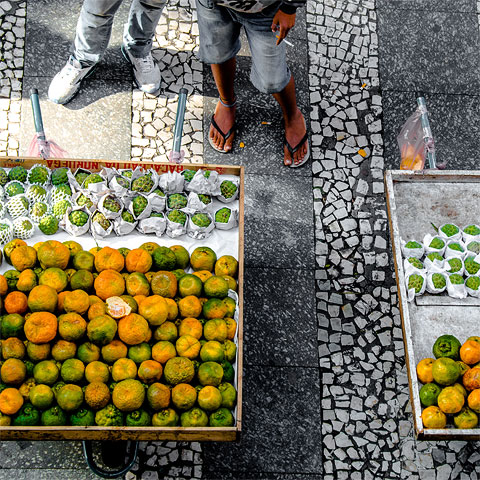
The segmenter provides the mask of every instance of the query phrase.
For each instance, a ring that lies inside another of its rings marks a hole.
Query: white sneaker
[[[49,87],[48,94],[48,98],[53,102],[59,104],[65,104],[73,98],[79,90],[83,79],[93,72],[95,65],[86,67],[82,67],[81,63],[72,56],[71,55],[66,64],[59,73],[56,74]]]
[[[151,95],[158,95],[160,90],[161,76],[159,67],[155,62],[150,52],[149,52],[147,56],[138,58],[131,55],[124,45],[122,45],[121,50],[125,58],[133,67],[135,82],[140,90]]]

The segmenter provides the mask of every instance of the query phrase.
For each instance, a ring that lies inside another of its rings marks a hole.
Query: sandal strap
[[[296,153],[299,149],[308,139],[308,132],[306,132],[304,136],[298,144],[293,148],[291,146],[285,137],[285,144],[288,150],[292,157],[293,158],[294,153]]]
[[[219,101],[223,107],[232,108],[236,106],[237,104],[237,99],[235,96],[233,103],[226,103],[222,101],[221,97],[219,97]]]
[[[211,123],[213,126],[223,138],[225,142],[233,133],[235,128],[235,123],[232,127],[228,132],[224,133],[220,128],[216,122],[214,118],[214,114],[213,116],[212,114]]]

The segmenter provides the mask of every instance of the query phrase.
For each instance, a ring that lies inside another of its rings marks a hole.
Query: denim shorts
[[[213,0],[196,0],[198,22],[200,38],[200,46],[198,55],[201,61],[211,64],[221,64],[235,57],[241,48],[239,37],[241,28],[245,29],[250,48],[252,60],[250,79],[253,85],[260,91],[264,93],[277,93],[283,90],[290,81],[291,74],[286,62],[286,49],[284,41],[277,46],[276,32],[271,31],[272,21],[278,8],[278,4],[273,8],[268,8],[258,13],[244,13],[216,5]]]

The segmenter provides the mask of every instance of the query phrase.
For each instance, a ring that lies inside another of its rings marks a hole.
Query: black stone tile
[[[378,10],[383,9],[402,9],[415,10],[459,12],[477,12],[476,0],[377,0],[376,5]]]
[[[5,469],[0,472],[0,478],[4,479],[8,478],[12,478],[16,480],[64,480],[68,479],[83,480],[98,480],[98,476],[88,469],[30,469],[18,469],[16,468],[11,471],[9,469]]]
[[[438,163],[447,162],[447,169],[470,169],[474,170],[479,168],[478,155],[480,148],[480,96],[460,95],[427,95],[426,100],[430,122],[435,141]],[[399,168],[400,156],[396,137],[403,125],[416,107],[416,97],[414,93],[383,91],[385,159],[386,168]]]
[[[324,480],[325,476],[318,474],[294,473],[289,473],[285,474],[277,472],[272,473],[258,472],[254,471],[242,472],[234,471],[236,472],[221,472],[221,477],[215,476],[203,477],[203,480]]]
[[[421,90],[431,93],[460,93],[465,92],[478,93],[480,89],[480,38],[478,32],[478,16],[473,13],[455,13],[396,10],[389,10],[378,11],[379,60],[381,84],[384,90],[412,91]]]
[[[253,174],[246,174],[245,187],[245,263],[247,267],[302,269],[314,269],[314,245],[312,185],[310,177],[277,176]]]
[[[295,476],[285,478],[309,478],[306,474],[321,475],[321,459],[322,454],[319,373],[318,368],[277,368],[247,367],[245,370],[243,388],[243,421],[241,438],[238,443],[210,443],[204,449],[203,477],[209,479],[222,478],[260,478],[254,472],[262,472],[268,478],[284,478],[275,476],[290,474]]]
[[[87,79],[76,97],[65,106],[54,104],[46,99],[50,78],[44,77],[25,77],[23,84],[24,99],[22,104],[20,150],[21,156],[26,154],[30,141],[34,135],[33,117],[29,97],[29,92],[32,87],[38,88],[45,131],[48,140],[53,140],[66,151],[65,158],[89,158],[126,160],[130,158],[131,136],[131,84],[129,79]]]
[[[316,338],[315,291],[314,270],[293,270],[247,268],[245,272],[244,340],[246,348],[244,350],[245,365],[305,366],[318,367],[317,343]]]
[[[37,0],[27,4],[28,27],[26,31],[25,66],[24,76],[45,76],[51,79],[65,64],[71,52],[75,34],[76,26],[82,2],[74,0],[52,0]],[[123,33],[123,25],[127,21],[130,2],[123,2],[115,16],[111,37],[105,55],[93,74],[93,78],[115,78],[119,79],[132,78],[130,67],[123,57],[120,51]]]

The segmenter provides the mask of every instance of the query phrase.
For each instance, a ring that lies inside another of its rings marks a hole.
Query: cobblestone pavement
[[[308,65],[295,65],[299,71],[308,66],[308,79],[312,152],[317,341],[319,375],[322,418],[317,432],[323,438],[314,463],[294,454],[297,459],[264,467],[255,450],[263,451],[264,445],[249,443],[235,451],[256,475],[252,477],[224,455],[223,470],[211,463],[223,453],[209,456],[210,445],[201,443],[141,442],[139,460],[126,479],[255,478],[308,479],[390,479],[475,480],[480,478],[480,442],[423,442],[414,438],[396,287],[392,263],[383,182],[384,169],[399,165],[395,136],[414,106],[416,89],[425,91],[440,154],[455,160],[457,168],[477,168],[480,145],[480,2],[475,0],[308,0],[305,19],[295,29],[308,39]],[[206,70],[193,56],[198,40],[193,0],[171,1],[158,27],[154,53],[162,68],[165,94],[157,99],[133,89],[131,158],[165,161],[171,141],[176,107],[176,93],[183,84],[190,90],[183,144],[188,160],[204,162],[203,120],[207,107],[204,94]],[[29,21],[26,2],[0,0],[0,155],[17,155],[20,151],[21,106],[25,29]],[[98,478],[85,468],[78,442],[45,443],[3,442],[0,454],[0,478]],[[265,176],[259,174],[257,182],[251,180],[252,190],[261,192]],[[302,427],[288,425],[286,435]],[[472,134],[465,136],[465,117]],[[300,443],[289,448],[295,452],[303,449]]]

